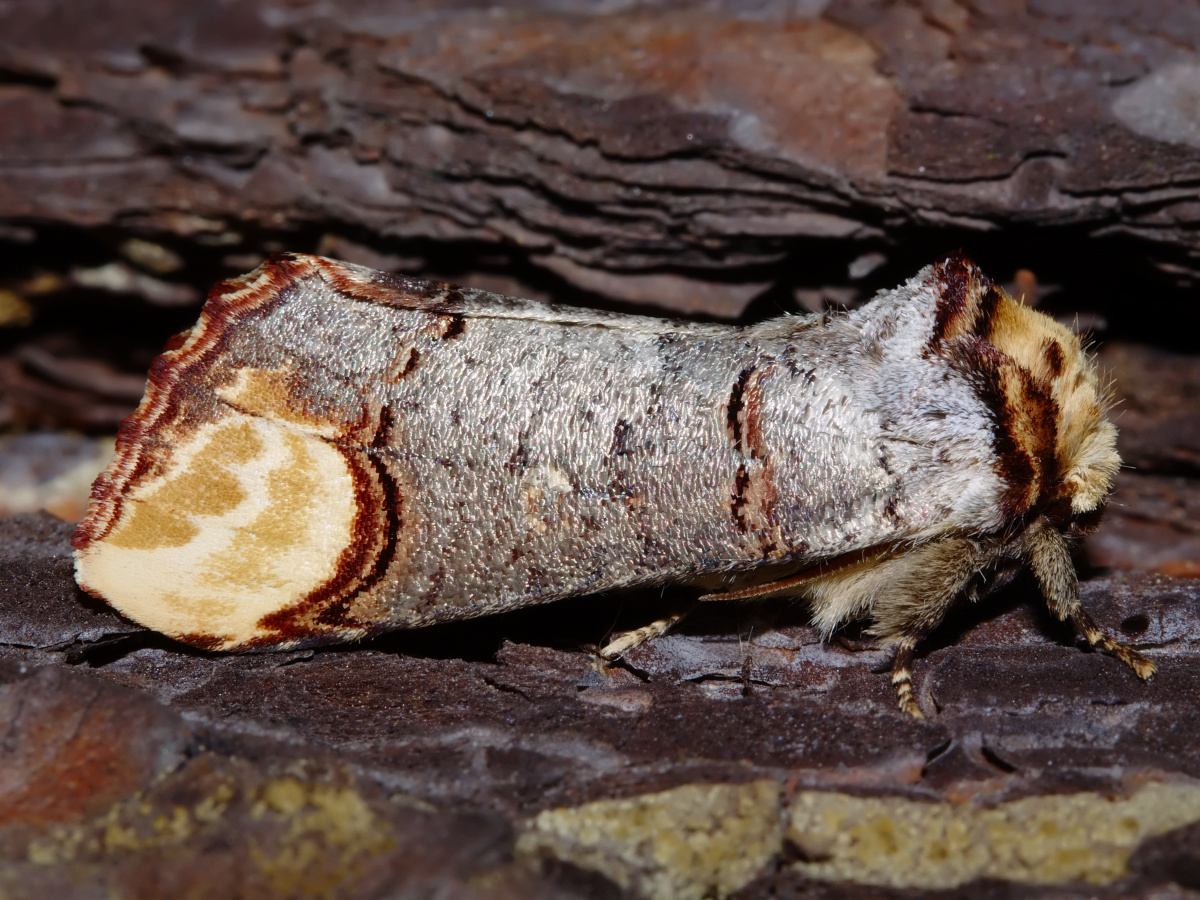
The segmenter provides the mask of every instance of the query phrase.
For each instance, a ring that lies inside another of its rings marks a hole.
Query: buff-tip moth
[[[1097,522],[1120,461],[1096,370],[1072,332],[1009,298],[965,259],[952,256],[852,313],[787,317],[744,328],[583,311],[399,277],[312,256],[282,253],[250,274],[215,286],[196,326],[176,338],[152,366],[145,398],[120,431],[115,459],[94,485],[89,512],[74,536],[78,583],[136,621],[196,647],[224,650],[277,649],[333,642],[633,586],[667,582],[695,585],[710,598],[802,596],[825,635],[853,618],[866,618],[894,655],[893,678],[901,710],[920,716],[909,675],[915,649],[957,599],[977,599],[1023,567],[1031,569],[1052,612],[1146,679],[1154,663],[1102,632],[1081,605],[1069,546]],[[608,657],[664,630],[660,621],[609,644]]]

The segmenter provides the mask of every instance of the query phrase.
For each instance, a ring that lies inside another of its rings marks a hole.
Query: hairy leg
[[[1101,630],[1080,603],[1078,580],[1070,558],[1069,548],[1065,538],[1045,520],[1039,519],[1030,526],[1026,533],[1026,556],[1051,611],[1061,620],[1070,620],[1090,645],[1114,657],[1130,667],[1139,678],[1147,681],[1157,668],[1153,662],[1127,645],[1117,641]]]
[[[919,547],[901,559],[878,594],[872,609],[873,631],[895,648],[892,676],[900,709],[918,718],[923,718],[913,690],[911,672],[916,646],[939,625],[952,605],[963,595],[972,579],[983,569],[996,560],[999,550],[998,541],[963,538],[948,538]]]
[[[694,604],[680,612],[651,622],[639,628],[617,634],[605,645],[599,651],[601,658],[608,662],[614,661],[626,653],[647,642],[665,634],[695,608]]]
[[[892,683],[896,691],[898,706],[900,710],[918,719],[923,719],[924,715],[914,695],[912,683],[912,663],[914,659],[916,640],[902,639],[896,646],[892,669]]]

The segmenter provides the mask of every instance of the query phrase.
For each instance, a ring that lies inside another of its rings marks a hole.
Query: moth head
[[[1007,488],[1002,504],[1006,515],[1020,518],[1035,512],[1059,521],[1083,526],[1099,516],[1121,461],[1116,448],[1116,428],[1108,418],[1109,394],[1078,336],[1057,321],[1013,299],[964,258],[953,257],[934,269],[942,281],[934,334],[938,352],[947,353],[959,369],[965,371],[994,418],[996,463]]]
[[[1098,509],[1109,492],[1120,462],[1116,447],[1116,428],[1107,417],[1108,393],[1102,385],[1094,362],[1087,355],[1078,337],[1060,323],[1005,296],[994,338],[1000,350],[1013,358],[1041,389],[1047,391],[1052,401],[1046,412],[1054,417],[1055,446],[1054,450],[1056,479],[1043,487],[1043,501],[1051,503],[1068,499],[1072,513],[1083,514]]]

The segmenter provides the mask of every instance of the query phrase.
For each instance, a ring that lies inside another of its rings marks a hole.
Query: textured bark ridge
[[[862,0],[697,8],[652,4],[596,14],[552,2],[527,10],[496,11],[469,4],[427,9],[358,1],[336,5],[175,0],[148,7],[117,3],[91,10],[97,27],[75,28],[71,3],[17,0],[0,14],[0,219],[126,229],[258,252],[254,231],[335,224],[362,235],[510,249],[593,294],[726,315],[785,274],[793,256],[820,256],[810,242],[871,246],[883,236],[930,225],[973,233],[1022,224],[1076,226],[1086,234],[1135,234],[1175,276],[1196,277],[1200,128],[1192,101],[1200,79],[1200,28],[1192,3],[1164,0],[1130,10],[1086,4],[884,4]]]

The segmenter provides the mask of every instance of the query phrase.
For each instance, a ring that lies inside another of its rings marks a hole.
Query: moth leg
[[[918,548],[892,561],[881,575],[881,580],[871,613],[875,621],[874,632],[896,648],[892,671],[892,682],[896,689],[898,708],[916,718],[924,718],[914,693],[912,683],[912,665],[918,643],[939,625],[954,602],[963,595],[971,581],[995,557],[995,548],[988,543],[964,538],[947,538]]]
[[[653,621],[642,627],[615,635],[612,640],[599,650],[599,656],[607,662],[612,662],[644,643],[664,635],[694,609],[694,605],[675,614]]]
[[[1090,615],[1081,605],[1077,577],[1071,561],[1067,541],[1057,530],[1042,518],[1030,525],[1026,537],[1026,550],[1029,563],[1051,611],[1061,620],[1069,620],[1090,645],[1116,658],[1133,670],[1140,679],[1147,680],[1156,672],[1156,664],[1127,645],[1115,640],[1098,627]]]
[[[1099,628],[1090,615],[1083,607],[1079,606],[1071,612],[1070,618],[1075,627],[1081,632],[1090,645],[1116,658],[1133,670],[1142,681],[1149,680],[1156,672],[1156,664],[1151,660],[1127,645],[1111,638]]]
[[[893,661],[891,681],[896,691],[899,709],[917,719],[925,719],[913,691],[912,678],[912,665],[915,653],[916,640],[904,639],[897,644]]]

